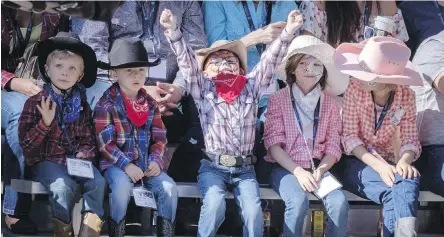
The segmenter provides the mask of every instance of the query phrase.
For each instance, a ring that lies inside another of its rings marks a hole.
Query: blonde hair
[[[79,58],[81,61],[80,66],[80,70],[83,71],[84,69],[84,63],[83,58],[79,55],[68,50],[54,50],[49,54],[47,58],[46,64],[48,67],[53,59],[53,58],[64,59],[72,57],[77,58]]]

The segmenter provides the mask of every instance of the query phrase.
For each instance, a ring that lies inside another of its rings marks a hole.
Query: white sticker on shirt
[[[390,115],[390,119],[391,123],[397,126],[398,125],[405,114],[405,111],[402,106],[398,106],[400,107],[396,108],[394,112]]]

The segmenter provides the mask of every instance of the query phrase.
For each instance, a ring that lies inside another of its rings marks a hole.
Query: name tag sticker
[[[321,179],[318,184],[318,189],[314,191],[314,193],[317,197],[321,199],[328,195],[329,193],[342,187],[342,185],[333,175],[328,172],[326,172]]]
[[[136,187],[132,189],[135,202],[136,205],[141,207],[145,207],[155,209],[157,209],[156,201],[155,200],[154,195],[152,192],[141,186],[140,187]]]
[[[79,159],[67,158],[67,164],[68,174],[71,175],[84,178],[88,178],[92,179],[94,178],[93,167],[92,162],[87,160]]]

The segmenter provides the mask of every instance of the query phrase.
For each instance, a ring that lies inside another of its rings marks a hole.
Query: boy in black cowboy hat
[[[95,124],[98,146],[103,158],[99,164],[109,185],[110,191],[110,219],[108,225],[110,236],[124,236],[125,217],[128,203],[135,184],[143,184],[136,189],[141,190],[145,193],[149,193],[148,189],[152,191],[157,199],[158,212],[157,227],[157,236],[174,236],[173,224],[175,217],[177,202],[177,190],[175,182],[162,170],[164,164],[163,160],[166,144],[166,132],[157,103],[147,93],[143,88],[148,68],[157,65],[159,60],[149,63],[146,50],[139,39],[129,38],[123,38],[115,41],[109,55],[110,64],[101,63],[101,68],[111,70],[111,77],[117,81],[106,91],[95,107]]]
[[[34,172],[33,179],[39,182],[49,190],[52,210],[55,236],[73,236],[71,213],[74,207],[76,194],[82,185],[84,205],[82,225],[79,236],[99,236],[104,212],[102,205],[106,183],[98,170],[92,165],[97,153],[92,126],[92,112],[86,100],[85,87],[93,86],[96,76],[96,57],[94,51],[88,46],[82,43],[77,36],[61,31],[57,36],[42,42],[38,48],[38,65],[43,78],[46,83],[43,90],[26,101],[19,122],[19,140],[25,157],[26,163],[32,167]],[[79,166],[86,165],[86,169],[76,171],[75,164]]]

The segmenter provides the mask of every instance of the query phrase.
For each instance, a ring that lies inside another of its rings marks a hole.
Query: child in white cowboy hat
[[[161,16],[161,24],[167,29],[166,34],[170,41],[173,51],[177,55],[179,68],[186,78],[185,82],[181,87],[193,96],[198,109],[206,147],[204,158],[201,162],[198,179],[198,184],[203,198],[203,202],[198,227],[198,236],[215,236],[217,230],[224,220],[225,210],[225,198],[228,188],[232,191],[241,211],[244,224],[244,236],[251,236],[258,237],[262,236],[263,227],[260,196],[258,183],[256,179],[253,165],[257,159],[252,153],[255,137],[255,131],[258,103],[262,93],[269,87],[276,67],[282,58],[297,29],[301,27],[303,20],[301,14],[297,11],[292,11],[288,16],[286,28],[264,53],[260,62],[251,72],[245,75],[247,70],[246,49],[241,41],[217,41],[209,48],[196,51],[197,59],[191,48],[187,46],[176,23],[176,17],[168,10],[164,10]]]
[[[59,32],[56,36],[43,41],[38,47],[38,65],[43,79],[46,83],[43,90],[26,101],[19,122],[19,136],[20,142],[26,162],[33,170],[33,180],[40,182],[50,193],[50,202],[53,216],[54,236],[67,237],[74,236],[71,216],[76,199],[81,189],[84,204],[82,212],[83,216],[79,236],[99,236],[103,222],[101,218],[104,216],[103,201],[106,183],[98,169],[92,165],[97,161],[97,149],[93,132],[92,112],[86,98],[85,88],[93,85],[96,79],[97,63],[94,51],[87,45],[81,42],[78,36],[67,32]],[[86,177],[72,171],[68,165],[70,160],[84,160],[78,166],[87,167],[87,172],[83,171]]]
[[[419,173],[412,163],[422,154],[416,126],[416,117],[415,94],[407,85],[422,85],[421,79],[410,61],[410,50],[403,42],[397,39],[388,37],[372,37],[364,44],[343,43],[337,48],[334,59],[337,67],[340,71],[353,77],[344,96],[343,113],[343,128],[342,141],[347,158],[342,159],[335,167],[336,174],[341,180],[345,189],[370,200],[383,205],[383,236],[389,236],[416,236],[414,228],[418,225],[416,218],[419,190]],[[400,141],[399,160],[395,160],[394,148],[392,144],[397,130],[400,130]]]
[[[272,187],[281,197],[286,205],[284,223],[284,236],[302,236],[303,224],[309,205],[306,192],[315,192],[319,186],[321,179],[331,175],[327,172],[340,158],[342,154],[340,145],[341,123],[339,107],[335,102],[333,97],[344,93],[348,85],[348,76],[338,71],[333,63],[334,48],[318,39],[312,36],[304,35],[296,38],[291,44],[287,55],[277,70],[279,78],[286,81],[288,86],[273,95],[270,99],[265,125],[264,140],[269,155],[264,158],[275,165],[270,177],[270,183]],[[328,220],[326,237],[341,237],[346,236],[348,211],[348,201],[339,186],[327,194],[319,197],[327,208]]]

